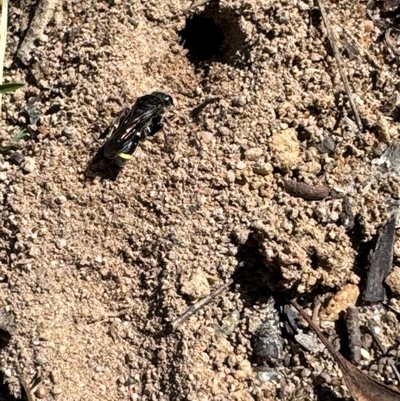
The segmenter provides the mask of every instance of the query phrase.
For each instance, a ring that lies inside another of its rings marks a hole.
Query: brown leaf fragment
[[[333,191],[328,187],[320,185],[318,186],[312,186],[305,183],[299,182],[292,180],[288,179],[284,179],[283,182],[284,189],[291,195],[296,197],[300,197],[306,200],[321,200],[331,196]]]
[[[399,392],[361,372],[357,367],[343,357],[325,337],[321,331],[317,326],[294,299],[291,303],[298,311],[307,322],[331,354],[335,360],[342,372],[344,379],[353,399],[356,401],[400,401],[400,392]]]
[[[369,302],[379,302],[384,300],[385,294],[385,289],[383,286],[383,282],[391,269],[392,265],[394,241],[395,237],[396,218],[392,217],[388,221],[381,229],[378,238],[375,248],[370,254],[369,263],[369,269],[367,275],[367,280],[363,295],[363,300]]]

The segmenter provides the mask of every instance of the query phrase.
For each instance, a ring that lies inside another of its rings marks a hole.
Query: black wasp
[[[142,138],[155,135],[163,126],[163,117],[166,110],[169,106],[173,105],[173,98],[168,94],[161,92],[153,92],[138,98],[134,105],[130,108],[126,108],[122,112],[114,121],[108,129],[109,138],[104,145],[104,155],[107,159],[111,160],[119,167],[123,167],[132,156]]]

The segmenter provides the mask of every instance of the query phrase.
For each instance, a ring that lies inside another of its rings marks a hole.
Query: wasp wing
[[[111,129],[111,136],[104,146],[105,156],[108,158],[112,158],[122,152],[132,154],[136,148],[142,135],[143,131],[151,121],[154,116],[156,116],[159,111],[159,107],[154,106],[150,108],[146,109],[139,107],[137,103],[129,110],[129,113],[125,113],[115,120]]]

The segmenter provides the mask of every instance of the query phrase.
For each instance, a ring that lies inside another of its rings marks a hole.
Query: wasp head
[[[153,92],[151,95],[156,97],[161,100],[165,108],[173,105],[173,99],[170,95],[163,92]]]

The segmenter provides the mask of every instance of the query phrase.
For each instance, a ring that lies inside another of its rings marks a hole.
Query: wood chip
[[[359,318],[358,309],[357,307],[350,307],[347,309],[346,320],[346,324],[348,335],[349,340],[350,360],[356,364],[360,363],[361,357],[361,335]]]
[[[369,302],[380,302],[384,300],[385,294],[385,288],[383,287],[383,283],[392,266],[393,251],[395,235],[396,219],[395,217],[391,217],[389,221],[381,228],[375,248],[370,255],[369,264],[369,269],[367,275],[367,282],[363,294],[363,300]]]

